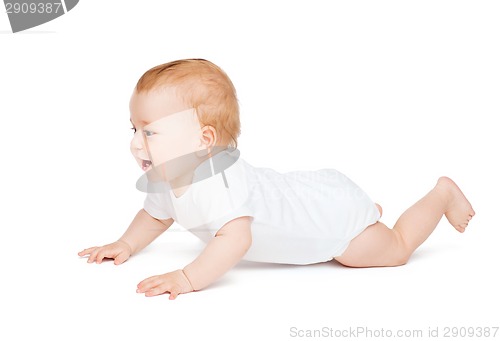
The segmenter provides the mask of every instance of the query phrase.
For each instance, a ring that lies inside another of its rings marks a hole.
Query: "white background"
[[[302,329],[369,327],[374,330],[422,329],[426,337],[429,328],[499,326],[499,198],[498,125],[500,80],[500,5],[495,1],[112,1],[82,1],[65,16],[22,33],[11,34],[6,13],[0,13],[1,225],[0,340],[125,340],[150,337],[158,339],[290,340],[290,327]],[[237,87],[241,108],[242,134],[238,144],[247,162],[284,171],[302,169],[337,168],[359,184],[384,210],[383,221],[390,227],[406,208],[426,193],[441,175],[451,176],[468,196],[478,214],[462,236],[443,220],[406,266],[395,268],[351,269],[330,263],[308,266],[290,266],[243,263],[206,290],[169,301],[166,295],[149,299],[135,293],[136,284],[144,278],[180,268],[192,260],[204,246],[177,225],[122,266],[88,264],[76,254],[85,247],[111,242],[120,236],[142,204],[144,194],[134,189],[141,172],[129,152],[130,130],[128,100],[137,79],[149,68],[178,58],[203,57],[223,67]]]

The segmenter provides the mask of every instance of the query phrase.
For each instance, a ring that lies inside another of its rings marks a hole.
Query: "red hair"
[[[202,59],[183,59],[156,66],[145,72],[138,81],[135,89],[137,93],[145,92],[162,87],[171,86],[175,87],[185,104],[196,109],[198,118],[202,125],[208,125],[214,127],[217,133],[219,144],[236,147],[240,131],[239,106],[234,86],[225,72],[213,63]]]

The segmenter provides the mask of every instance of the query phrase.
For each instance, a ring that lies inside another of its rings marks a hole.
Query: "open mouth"
[[[145,171],[149,170],[152,164],[152,161],[148,160],[142,160],[142,165],[141,167],[143,171]]]

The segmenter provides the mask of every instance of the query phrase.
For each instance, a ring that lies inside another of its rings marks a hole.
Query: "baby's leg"
[[[411,255],[427,238],[433,231],[444,214],[448,220],[459,232],[463,232],[475,213],[471,205],[456,184],[450,178],[442,177],[438,181],[435,187],[425,196],[403,213],[392,230],[383,224],[378,222],[370,226],[359,235],[353,239],[344,253],[335,259],[346,266],[357,267],[388,266],[393,266],[405,264]]]

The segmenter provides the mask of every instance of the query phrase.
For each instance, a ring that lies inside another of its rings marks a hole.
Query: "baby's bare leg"
[[[413,252],[423,243],[436,227],[444,214],[448,220],[459,232],[463,232],[475,213],[471,205],[456,184],[450,178],[442,177],[430,192],[402,214],[392,229],[379,222],[370,226],[358,236],[352,240],[344,254],[334,259],[347,266],[356,267],[393,266],[405,264]]]

